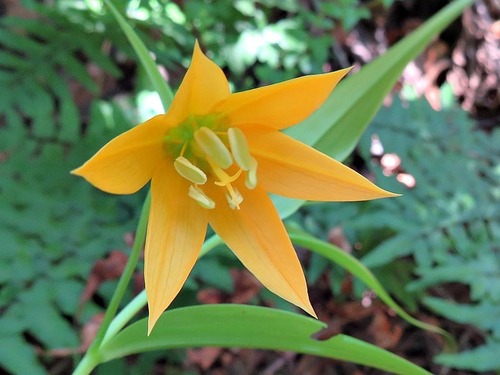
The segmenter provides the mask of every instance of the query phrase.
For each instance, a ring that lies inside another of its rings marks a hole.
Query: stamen
[[[180,157],[184,156],[184,154],[186,150],[188,143],[189,142],[185,142],[183,145],[179,156],[182,156]]]
[[[176,170],[181,176],[190,181],[196,184],[205,184],[207,181],[207,177],[205,173],[200,169],[193,164],[187,159],[181,156],[174,161],[174,166]]]
[[[246,187],[251,190],[255,188],[257,185],[257,161],[253,158],[250,160],[252,161],[252,165],[251,169],[247,172],[245,182]]]
[[[206,195],[198,186],[192,185],[189,188],[189,190],[188,195],[192,198],[202,207],[208,209],[214,209],[215,207],[215,202]]]
[[[247,171],[251,169],[252,165],[252,158],[249,152],[248,144],[243,132],[238,128],[229,128],[227,133],[229,142],[233,156],[237,164],[243,169]]]
[[[231,155],[229,151],[224,144],[220,138],[210,129],[206,127],[201,127],[194,135],[195,140],[198,145],[209,158],[210,158],[218,165],[223,169],[229,168],[233,162]]]

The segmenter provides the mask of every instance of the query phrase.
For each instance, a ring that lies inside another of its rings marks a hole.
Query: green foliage
[[[124,60],[120,52],[132,59],[136,57],[112,16],[99,2],[83,1],[58,1],[51,4],[25,0],[22,4],[39,16],[31,19],[5,17],[0,20],[0,81],[2,88],[0,107],[0,190],[3,208],[0,212],[0,235],[2,239],[0,262],[5,270],[0,276],[0,311],[2,315],[2,338],[10,343],[0,354],[0,366],[15,373],[45,373],[33,350],[32,339],[43,349],[77,347],[80,343],[75,318],[78,301],[93,262],[121,242],[126,227],[130,230],[137,198],[111,198],[97,191],[83,181],[76,182],[68,172],[79,165],[112,136],[126,129],[128,123],[122,108],[108,102],[95,100],[84,111],[85,127],[81,128],[81,109],[73,102],[74,87],[80,87],[98,98],[101,88],[89,71],[89,63],[116,78],[122,74],[116,63]],[[132,19],[133,28],[162,65],[173,68],[189,60],[195,34],[208,49],[221,50],[237,45],[244,31],[254,29],[265,30],[266,35],[280,35],[289,39],[289,47],[282,49],[266,39],[262,54],[271,56],[277,50],[280,60],[288,56],[290,70],[287,77],[297,74],[297,58],[309,37],[306,32],[296,33],[297,26],[310,25],[305,19],[307,13],[295,2],[258,2],[256,14],[248,11],[249,1],[231,2],[187,1],[182,9],[172,2],[150,0],[137,2],[115,1],[115,5]],[[231,291],[232,287],[229,274],[220,272],[221,263],[208,259],[194,270],[186,296],[191,299],[201,282]],[[270,57],[259,62],[257,79],[270,78],[277,67]],[[276,11],[287,11],[301,20],[269,26]],[[83,322],[99,308],[91,303],[81,318]],[[316,59],[322,48],[317,48],[309,61],[325,61],[326,55]],[[240,81],[240,87],[256,83]],[[248,59],[244,69],[252,65]],[[322,43],[332,43],[329,37]],[[85,141],[80,139],[85,129]]]
[[[368,8],[364,6],[359,6],[358,1],[348,0],[339,0],[334,3],[332,2],[328,2],[320,3],[319,6],[320,10],[326,15],[331,17],[335,19],[341,20],[342,25],[345,30],[349,30],[353,28],[360,20],[368,18],[370,16],[370,12]]]
[[[457,354],[442,354],[436,357],[436,362],[446,366],[461,369],[483,372],[494,370],[498,370],[500,367],[500,360],[498,356],[500,349],[500,344],[496,341],[492,341],[488,340],[485,344],[474,349],[463,351]]]
[[[163,0],[151,0],[138,2],[123,2],[121,7],[116,6],[135,25],[134,29],[145,43],[157,56],[157,61],[170,66],[172,61],[180,61],[190,55],[191,47],[197,37],[205,50],[212,52],[216,62],[223,67],[227,67],[233,82],[238,89],[245,89],[266,83],[272,83],[305,74],[322,72],[324,64],[329,62],[331,46],[335,43],[331,31],[337,22],[346,29],[351,29],[360,20],[370,15],[370,8],[356,0],[343,0],[334,7],[318,2],[305,3],[297,0],[278,1],[270,0],[223,0],[219,1],[207,0],[188,0],[178,4]],[[162,33],[162,37],[151,43],[147,32],[150,27]],[[316,43],[309,43],[313,36]]]
[[[46,5],[32,0],[26,0],[22,3],[41,16],[33,19],[5,18],[0,19],[0,84],[3,90],[0,106],[0,190],[2,205],[0,212],[1,263],[0,286],[0,312],[2,316],[0,366],[14,373],[44,374],[45,370],[33,350],[34,344],[44,349],[78,346],[80,342],[75,325],[81,323],[75,318],[78,300],[93,262],[121,243],[124,231],[132,229],[134,212],[141,197],[117,198],[100,193],[83,181],[77,181],[67,173],[79,165],[110,138],[128,127],[125,111],[113,103],[94,100],[85,114],[86,127],[81,128],[78,109],[74,104],[69,84],[84,88],[97,96],[100,89],[87,69],[90,63],[116,77],[120,74],[116,61],[124,61],[123,54],[135,60],[133,51],[109,12],[97,1],[61,0]],[[315,1],[314,13],[303,7],[304,2],[267,0],[238,2],[189,0],[179,7],[176,3],[162,0],[132,1],[119,0],[112,2],[131,19],[134,30],[156,56],[157,62],[170,68],[174,82],[177,66],[188,63],[195,35],[209,52],[213,52],[219,63],[225,61],[238,89],[281,80],[304,73],[321,72],[332,44],[330,29],[338,22],[348,29],[368,14],[367,7],[353,7],[355,0],[342,0],[342,6],[334,9]],[[193,273],[188,295],[191,299],[201,283],[214,285],[230,293],[232,287],[229,276],[220,272],[221,263],[208,257]],[[437,267],[417,268],[425,284],[412,286],[416,292],[444,279]],[[475,234],[468,239],[485,238],[481,225],[465,229],[466,237],[472,229]],[[83,322],[100,308],[91,302],[83,312]],[[355,211],[372,213],[372,205],[360,205]],[[498,228],[488,221],[486,238],[492,230],[498,235]],[[475,289],[479,300],[485,296],[484,285]],[[316,32],[315,43],[309,43],[312,29]],[[387,226],[392,229],[388,236],[404,230]],[[142,370],[149,368],[147,363],[136,366]],[[479,271],[486,258],[478,262]],[[85,128],[85,140],[79,139]]]
[[[488,344],[467,354],[472,359],[475,353],[490,353],[490,361],[479,361],[480,355],[473,361],[461,361],[458,367],[475,370],[499,368],[494,354],[500,342],[499,310],[500,306],[500,257],[498,245],[500,241],[500,213],[497,208],[500,198],[498,186],[500,158],[498,148],[500,134],[497,128],[490,135],[475,129],[464,113],[456,110],[433,112],[425,101],[414,101],[404,106],[397,104],[380,112],[360,143],[360,153],[369,164],[378,184],[390,190],[403,193],[401,198],[346,205],[340,204],[307,208],[308,212],[315,212],[321,220],[307,213],[305,223],[307,229],[317,233],[324,233],[324,227],[343,225],[346,234],[366,254],[362,259],[391,291],[413,309],[419,300],[437,313],[457,322],[474,325],[488,335]],[[396,153],[401,159],[404,170],[416,178],[415,189],[406,189],[392,178],[383,177],[379,167],[370,162],[370,144],[373,134],[379,137],[387,153]],[[469,286],[471,302],[467,304],[457,304],[443,299],[423,297],[429,287],[443,285],[453,282]],[[448,354],[438,358],[443,363],[453,367],[460,355]],[[411,282],[413,272],[419,278]]]
[[[473,259],[485,257],[483,265],[491,263],[494,271],[496,262],[493,244],[500,238],[499,222],[500,213],[494,208],[500,197],[497,183],[500,172],[498,168],[500,157],[497,147],[500,137],[500,132],[496,131],[489,134],[473,130],[472,123],[466,119],[465,113],[457,111],[432,112],[424,101],[410,103],[408,108],[394,106],[392,111],[383,111],[364,137],[361,150],[365,159],[369,160],[369,143],[371,134],[377,134],[385,146],[385,151],[399,155],[404,169],[415,177],[417,184],[415,189],[403,192],[404,197],[394,200],[376,202],[391,210],[375,223],[368,223],[374,218],[366,215],[358,221],[358,225],[385,227],[399,233],[373,250],[363,260],[370,267],[383,265],[400,256],[415,254],[419,274],[444,265],[458,265],[461,259]],[[469,273],[445,276],[445,272],[441,274],[430,274],[420,282],[422,287],[445,281],[455,281],[472,282]],[[478,286],[481,290],[487,293],[482,280]],[[398,211],[400,216],[389,215]],[[471,264],[471,271],[478,265]],[[482,297],[473,292],[473,296]],[[409,229],[408,223],[414,224]],[[500,299],[500,294],[493,298]]]
[[[458,304],[439,298],[423,298],[424,305],[453,321],[473,325],[489,336],[487,344],[467,354],[469,361],[456,362],[462,354],[442,356],[440,362],[450,366],[479,371],[500,368],[496,354],[500,340],[500,223],[499,201],[500,155],[498,148],[500,137],[498,129],[489,134],[474,129],[463,113],[447,111],[433,113],[423,101],[411,104],[406,110],[395,111],[384,119],[385,123],[376,122],[370,133],[377,133],[386,147],[386,151],[397,153],[402,159],[404,168],[416,178],[417,188],[404,193],[403,198],[392,202],[380,202],[386,215],[377,215],[378,225],[388,228],[395,234],[375,247],[362,260],[371,267],[387,264],[397,257],[412,255],[416,265],[414,272],[420,277],[407,285],[407,291],[421,294],[429,287],[455,282],[467,285],[470,291],[471,302],[467,304]],[[357,223],[362,226],[375,219],[375,215],[366,215]],[[365,137],[364,153],[367,158],[368,141]],[[486,353],[490,354],[487,361],[481,359]]]
[[[431,40],[456,18],[471,1],[467,0],[458,0],[451,3],[436,14],[423,25],[400,41],[385,53],[365,66],[356,74],[348,77],[341,82],[322,106],[309,117],[294,127],[286,129],[286,133],[299,140],[336,159],[342,161],[353,151],[361,136],[381,106],[384,98],[390,91],[400,76],[405,66],[420,53]],[[275,202],[282,217],[286,217],[296,211],[304,202],[299,200],[294,200],[278,197]]]
[[[2,208],[0,212],[0,235],[2,239],[0,255],[1,272],[0,277],[0,312],[2,319],[0,334],[3,342],[0,357],[0,366],[14,373],[37,374],[45,373],[33,352],[33,341],[43,349],[68,348],[78,348],[80,341],[77,325],[85,321],[99,309],[91,302],[83,312],[80,323],[75,319],[80,297],[94,261],[123,244],[123,235],[128,230],[133,230],[134,210],[138,197],[124,199],[106,195],[70,175],[69,171],[79,165],[97,148],[94,137],[99,137],[99,143],[124,129],[120,127],[110,131],[96,121],[92,121],[97,128],[89,131],[90,136],[69,151],[57,141],[33,139],[27,136],[26,126],[21,123],[7,122],[6,126],[0,126],[0,194],[2,198]]]
[[[131,1],[122,0],[112,2],[120,12],[126,15],[134,30],[150,51],[154,53],[157,62],[175,71],[181,63],[187,64],[196,37],[206,51],[211,51],[217,63],[223,67],[227,67],[233,82],[238,89],[245,89],[266,83],[272,83],[305,74],[322,72],[324,64],[332,62],[330,51],[334,41],[331,31],[337,24],[347,30],[353,28],[360,20],[369,16],[371,12],[369,5],[362,4],[359,0],[343,0],[334,6],[320,2],[305,3],[297,0],[278,1],[270,0],[242,0],[236,1],[190,0],[179,3],[163,0]],[[103,68],[113,72],[113,68],[98,50],[109,41],[129,58],[136,59],[129,44],[124,40],[123,35],[111,15],[99,1],[62,0],[46,6],[32,1],[23,2],[28,8],[47,17],[58,31],[53,41],[51,32],[41,40],[49,39],[55,43],[61,42],[70,49],[58,49],[58,54],[63,56],[70,55],[76,50],[82,52]],[[87,85],[93,85],[85,76],[74,57],[67,63],[75,66],[71,74],[76,73],[76,80],[83,79]],[[30,22],[40,26],[42,35],[48,24],[36,19]],[[381,5],[389,6],[385,0]],[[312,37],[316,43],[309,43]],[[66,61],[65,56],[58,61]],[[20,30],[25,30],[21,23]]]
[[[159,63],[172,68],[187,62],[196,36],[207,50],[213,51],[218,64],[229,67],[232,80],[239,89],[251,87],[267,82],[276,82],[302,74],[320,72],[333,42],[330,31],[336,21],[345,24],[351,24],[370,13],[366,6],[355,6],[358,0],[344,0],[334,10],[321,3],[311,5],[315,9],[308,9],[303,3],[292,0],[286,2],[241,0],[237,2],[227,1],[192,0],[184,2],[182,8],[172,2],[157,0],[135,2],[117,1],[115,5],[127,14],[134,30],[154,54]],[[0,114],[9,124],[30,122],[29,134],[46,139],[57,139],[62,142],[74,142],[80,133],[78,109],[74,105],[68,81],[74,82],[94,94],[99,94],[100,88],[87,70],[86,63],[90,61],[101,69],[116,77],[121,73],[115,63],[103,50],[109,49],[109,42],[132,59],[136,58],[112,16],[99,2],[59,1],[50,6],[31,1],[22,2],[27,8],[39,14],[40,18],[28,19],[12,17],[1,18],[0,27],[0,80],[3,90]],[[312,30],[315,30],[315,43],[309,43]]]
[[[0,237],[2,241],[0,256],[2,271],[0,278],[0,302],[2,349],[0,356],[0,367],[14,373],[38,374],[46,373],[33,348],[38,345],[43,351],[58,348],[76,348],[80,345],[79,326],[100,308],[91,303],[83,310],[80,322],[76,316],[80,296],[93,263],[123,242],[124,231],[133,229],[135,199],[111,198],[69,175],[69,171],[82,163],[107,139],[125,130],[128,124],[120,108],[111,103],[95,102],[85,112],[87,140],[80,142],[82,130],[79,110],[73,101],[74,87],[80,87],[95,95],[100,90],[87,69],[89,62],[115,77],[120,73],[114,62],[101,51],[104,41],[103,34],[74,23],[69,14],[61,13],[35,3],[24,2],[41,13],[39,18],[2,17],[0,21],[0,83],[2,87],[2,99],[0,103],[0,194],[2,202],[0,213]]]
[[[459,353],[449,353],[441,354],[436,357],[436,362],[449,367],[477,371],[481,371],[496,370],[500,369],[500,359],[497,354],[500,349],[500,303],[488,301],[488,298],[477,298],[473,304],[460,304],[448,301],[441,298],[426,297],[423,301],[430,309],[447,318],[461,323],[475,326],[482,331],[490,333],[486,340],[485,344],[473,349],[465,350]],[[500,279],[497,266],[497,273],[489,276],[492,281],[491,289],[496,289],[498,293],[498,281]],[[496,267],[486,266],[485,269],[490,269]],[[462,272],[460,269],[455,272]]]
[[[100,51],[103,39],[100,35],[82,33],[81,29],[62,17],[55,18],[50,22],[42,22],[36,19],[26,19],[10,17],[0,19],[0,80],[2,87],[2,100],[0,104],[0,117],[4,118],[8,127],[23,128],[22,123],[28,123],[25,134],[18,131],[19,137],[30,136],[47,141],[56,140],[63,143],[76,141],[80,135],[80,127],[79,114],[68,86],[68,81],[73,81],[95,94],[99,89],[86,68],[85,59],[90,59],[102,69],[116,76],[119,72],[113,62]]]
[[[369,270],[369,269],[353,256],[342,249],[320,240],[316,239],[310,235],[290,233],[290,238],[293,243],[304,247],[316,253],[321,255],[332,262],[337,264],[360,280],[374,292],[377,294],[380,299],[390,307],[401,317],[414,326],[431,331],[439,333],[445,336],[449,344],[453,344],[452,339],[446,331],[434,326],[420,321],[414,318],[401,308],[391,297],[373,274]]]
[[[203,32],[213,44],[207,44],[209,48],[223,51],[220,63],[228,65],[237,86],[244,88],[253,87],[258,84],[282,81],[299,75],[323,72],[325,64],[333,62],[329,52],[335,43],[331,31],[337,24],[349,31],[362,19],[370,15],[370,8],[356,0],[344,0],[333,4],[315,1],[307,3],[294,0],[284,1],[269,1],[241,0],[236,2],[220,1],[211,5],[223,8],[227,14],[233,3],[232,18],[237,20],[234,24],[235,33],[226,39],[217,34],[217,29],[207,28]],[[215,23],[220,22],[220,18],[216,18]],[[309,42],[314,38],[314,43]]]
[[[366,365],[399,374],[429,374],[428,372],[400,357],[375,346],[345,335],[339,334],[327,340],[315,340],[312,335],[325,328],[325,324],[309,317],[268,308],[252,306],[219,304],[215,305],[196,306],[169,310],[161,316],[151,335],[147,336],[147,319],[143,319],[127,327],[103,345],[100,352],[104,361],[134,353],[170,348],[208,346],[235,347],[286,350],[343,360]]]

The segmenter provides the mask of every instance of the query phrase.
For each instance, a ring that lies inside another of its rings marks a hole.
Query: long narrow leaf
[[[344,268],[364,283],[372,290],[376,293],[378,297],[398,314],[402,318],[411,324],[422,329],[441,334],[445,337],[450,348],[455,348],[455,343],[453,337],[446,331],[438,327],[425,323],[414,318],[401,308],[392,298],[367,267],[354,257],[341,249],[335,246],[315,238],[307,234],[289,233],[291,241],[295,244],[304,247],[319,254]]]
[[[420,54],[432,39],[436,35],[446,28],[454,19],[460,15],[464,8],[473,3],[473,0],[457,0],[445,7],[411,34],[404,38],[384,54],[341,82],[322,107],[306,120],[287,131],[290,135],[341,161],[349,155],[355,147],[364,131],[380,107],[385,97],[397,81],[406,65]],[[278,197],[275,201],[280,213],[283,218],[293,214],[305,201],[293,200]]]
[[[141,63],[153,85],[154,88],[160,97],[165,111],[168,109],[173,98],[173,93],[163,77],[161,75],[156,64],[150,55],[145,45],[144,44],[125,19],[109,0],[104,0],[105,5],[106,5],[116,19],[125,35],[126,35],[133,48],[138,56]]]
[[[104,344],[100,349],[103,361],[106,361],[134,353],[163,349],[208,346],[252,348],[290,351],[348,361],[381,369],[392,373],[409,375],[430,374],[423,369],[402,358],[383,349],[346,335],[337,335],[327,340],[322,341],[314,339],[312,335],[325,328],[325,324],[311,318],[296,314],[262,307],[238,305],[205,305],[171,310],[162,315],[150,336],[146,336],[147,328],[147,320],[143,319],[126,328]]]

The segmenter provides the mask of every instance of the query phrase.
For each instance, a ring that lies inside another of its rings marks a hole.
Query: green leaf
[[[444,336],[447,340],[450,346],[454,347],[454,341],[450,334],[438,327],[425,323],[414,318],[401,308],[386,291],[367,267],[353,256],[338,247],[317,239],[307,234],[300,234],[291,232],[290,237],[293,243],[306,248],[321,255],[344,268],[364,283],[377,294],[379,298],[396,312],[401,317],[409,323],[415,326],[429,331],[438,333]]]
[[[116,19],[122,30],[127,37],[130,43],[138,56],[141,63],[146,71],[153,86],[161,98],[165,111],[168,109],[173,98],[172,92],[165,80],[161,75],[155,62],[151,57],[149,52],[144,44],[125,19],[109,0],[104,0],[105,5],[106,5]]]
[[[28,324],[28,329],[30,333],[47,346],[53,348],[60,346],[71,347],[77,346],[79,341],[75,332],[71,330],[69,323],[63,318],[51,302],[53,289],[51,287],[51,280],[41,279],[28,291],[21,294],[22,306],[24,307],[23,318]],[[35,306],[37,308],[29,308]]]
[[[4,112],[5,118],[5,127],[0,137],[0,148],[2,151],[11,150],[18,146],[22,144],[25,138],[26,134],[26,130],[19,113],[13,108],[9,108]]]
[[[494,371],[500,369],[500,356],[497,354],[500,353],[500,342],[489,342],[487,344],[471,350],[464,351],[454,354],[449,353],[437,355],[435,358],[436,363],[449,367],[470,370],[479,372]]]
[[[0,346],[3,350],[0,350],[0,362],[3,368],[15,374],[21,374],[44,375],[46,373],[42,366],[38,363],[34,351],[33,346],[26,343],[20,336],[14,335],[2,335],[0,338]],[[2,322],[8,324],[8,321]]]
[[[80,135],[80,129],[78,109],[75,105],[71,98],[65,97],[61,97],[59,118],[60,120],[60,127],[59,138],[65,141],[76,142]]]
[[[387,264],[397,258],[407,255],[412,252],[412,248],[408,246],[409,242],[415,245],[415,247],[420,244],[418,240],[418,232],[415,230],[409,230],[405,232],[405,236],[395,236],[385,241],[379,246],[377,247],[377,251],[370,251],[363,259],[363,263],[370,268],[375,268]]]
[[[359,72],[348,77],[334,92],[323,106],[310,117],[292,131],[300,139],[322,151],[338,159],[343,160],[351,153],[365,129],[382,104],[384,98],[397,81],[406,65],[420,54],[432,39],[436,35],[447,27],[455,18],[459,16],[465,7],[474,2],[470,0],[457,0],[443,9],[414,32],[400,41],[383,55],[363,67]]]
[[[262,307],[238,305],[204,305],[171,310],[164,313],[157,323],[151,335],[147,336],[147,319],[143,319],[126,328],[104,344],[99,350],[104,362],[133,353],[163,349],[206,346],[239,347],[291,351],[348,361],[377,368],[395,373],[408,375],[415,374],[428,374],[428,372],[402,358],[375,346],[345,335],[337,335],[327,340],[321,341],[314,339],[312,335],[325,328],[325,323],[297,314]]]
[[[12,16],[7,17],[3,17],[0,21],[0,26],[9,27],[33,34],[43,40],[49,40],[55,37],[58,31],[51,25],[46,23],[40,23],[40,20],[36,18],[31,19]]]
[[[339,160],[343,160],[351,153],[366,128],[380,107],[384,98],[398,80],[405,66],[423,50],[436,34],[440,32],[457,17],[458,17],[466,6],[472,4],[473,0],[457,0],[444,8],[414,32],[399,42],[386,53],[363,67],[360,71],[341,82],[321,108],[303,122],[287,131],[289,135]],[[294,213],[305,201],[291,200],[280,197],[275,201],[282,217],[286,217]]]
[[[121,73],[119,69],[115,64],[110,57],[103,53],[102,52],[95,43],[85,43],[84,39],[88,36],[86,34],[82,34],[82,37],[78,39],[82,39],[81,47],[90,60],[96,63],[100,67],[104,70],[109,73],[114,77],[120,77]]]
[[[20,70],[23,69],[28,69],[31,63],[27,61],[22,58],[23,57],[16,56],[9,52],[4,51],[0,51],[0,67],[5,68],[15,68]]]
[[[35,52],[39,54],[43,53],[43,48],[41,44],[34,41],[20,34],[14,33],[4,28],[0,28],[0,42],[3,48],[8,47],[8,48],[22,53],[31,52]]]
[[[95,94],[98,92],[98,86],[91,77],[86,68],[85,65],[72,55],[65,52],[66,51],[62,51],[55,54],[54,59],[57,62],[62,66],[76,79],[86,88],[91,92]]]
[[[463,324],[473,324],[483,330],[496,330],[500,333],[500,306],[492,304],[486,301],[479,304],[460,304],[440,298],[430,297],[425,297],[422,302],[431,310],[447,318]]]

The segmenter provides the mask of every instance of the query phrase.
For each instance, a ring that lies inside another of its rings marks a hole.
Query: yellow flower
[[[279,131],[302,121],[321,105],[348,69],[330,73],[304,77],[265,87],[233,94],[221,69],[204,55],[196,43],[191,64],[168,112],[151,119],[113,139],[81,167],[72,171],[103,191],[116,194],[130,194],[137,191],[151,179],[152,199],[145,249],[145,282],[149,311],[148,333],[178,293],[196,262],[209,224],[248,269],[270,290],[314,316],[314,311],[309,301],[306,284],[302,269],[282,222],[268,194],[272,193],[292,198],[323,201],[355,201],[395,196],[379,188],[351,169]]]

